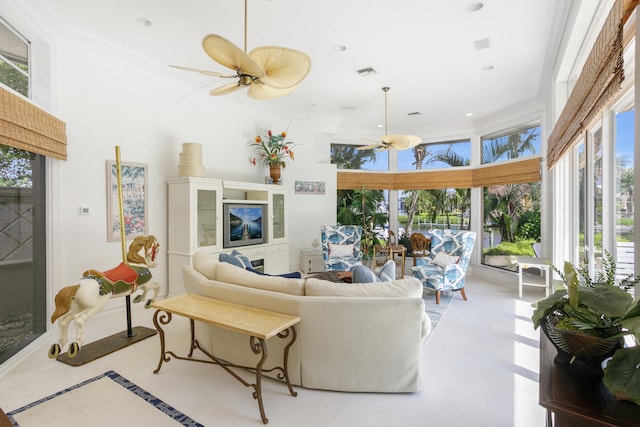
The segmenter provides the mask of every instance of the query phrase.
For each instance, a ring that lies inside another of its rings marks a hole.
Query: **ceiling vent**
[[[486,39],[482,39],[474,41],[474,46],[476,50],[480,50],[488,48],[491,46],[490,39],[488,38],[484,38]]]
[[[371,67],[366,67],[368,68],[363,68],[355,71],[361,76],[366,76],[374,74],[377,74],[377,71]]]

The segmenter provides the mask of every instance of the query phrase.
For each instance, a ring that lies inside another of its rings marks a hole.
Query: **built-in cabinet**
[[[168,286],[170,295],[179,295],[185,292],[181,269],[182,265],[191,264],[192,256],[198,251],[205,251],[213,254],[238,250],[248,257],[256,269],[271,274],[286,273],[289,269],[289,253],[287,229],[287,193],[285,188],[272,185],[213,179],[185,177],[168,180]],[[225,203],[243,203],[262,206],[266,205],[268,216],[266,238],[263,244],[225,248],[223,239],[224,221],[223,208]]]

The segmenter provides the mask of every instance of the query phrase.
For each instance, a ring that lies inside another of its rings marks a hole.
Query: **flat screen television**
[[[225,203],[223,206],[223,248],[261,244],[267,242],[267,204],[253,204]]]

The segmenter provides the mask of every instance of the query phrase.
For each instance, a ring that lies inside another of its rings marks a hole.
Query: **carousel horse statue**
[[[58,341],[50,347],[48,354],[50,358],[56,358],[67,342],[67,332],[69,323],[73,320],[76,328],[76,339],[69,346],[68,357],[76,357],[84,341],[84,322],[104,308],[110,298],[130,295],[139,290],[143,291],[134,298],[134,304],[142,301],[150,291],[154,294],[146,300],[145,308],[149,307],[159,292],[159,283],[151,281],[152,277],[149,269],[157,267],[157,259],[159,244],[153,235],[136,237],[130,245],[127,255],[127,263],[121,263],[116,267],[110,270],[102,272],[94,270],[89,270],[83,273],[83,278],[74,284],[61,289],[55,297],[55,310],[51,317],[52,324],[58,321],[59,335]]]

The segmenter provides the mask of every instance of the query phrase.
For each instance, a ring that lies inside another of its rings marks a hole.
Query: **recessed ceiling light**
[[[489,71],[494,69],[494,66],[490,65],[486,65],[488,66],[484,66],[480,69],[483,71]]]
[[[347,50],[346,46],[342,45],[335,45],[334,48],[335,51],[342,52]]]
[[[466,113],[465,115],[468,117],[473,116],[473,113]]]
[[[139,24],[140,25],[150,27],[148,26],[152,26],[152,22],[149,20],[145,18],[141,17],[137,17],[136,19],[135,17],[135,22]]]
[[[483,8],[483,3],[479,2],[471,2],[467,7],[467,11],[471,12],[475,12]]]
[[[378,128],[382,128],[385,126],[382,124],[378,124],[377,126]]]

